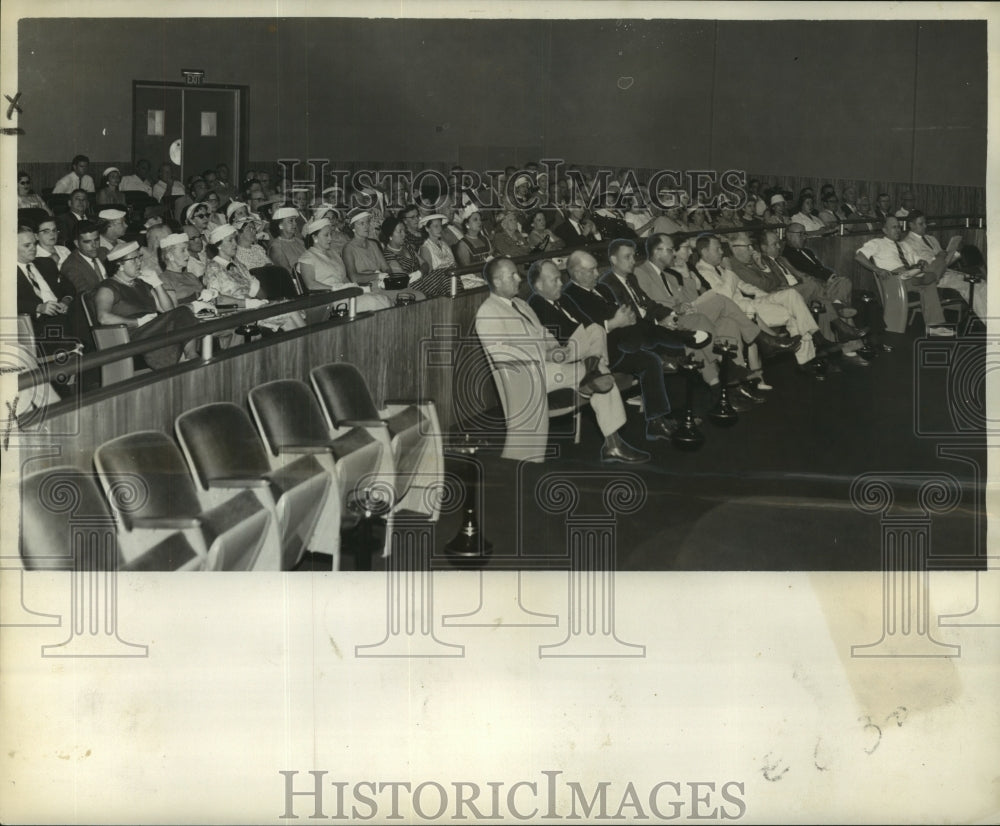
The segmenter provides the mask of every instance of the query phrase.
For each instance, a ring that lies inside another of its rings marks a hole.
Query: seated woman
[[[561,249],[565,243],[549,228],[547,217],[544,211],[538,210],[531,216],[530,221],[531,230],[528,235],[527,242],[532,252],[552,251]]]
[[[331,237],[331,250],[342,257],[342,251],[352,237],[345,230],[345,221],[340,210],[329,204],[322,204],[315,209],[314,218],[326,218],[330,221]]]
[[[506,211],[500,217],[498,224],[499,229],[495,233],[493,240],[494,249],[497,255],[514,258],[530,254],[532,249],[526,236],[521,229],[516,215],[510,211]]]
[[[122,177],[118,168],[113,166],[105,169],[102,174],[101,185],[96,195],[96,203],[100,206],[125,204],[125,195],[119,191],[119,187]]]
[[[246,217],[235,220],[232,224],[237,231],[236,237],[237,241],[236,260],[243,264],[248,270],[271,265],[271,261],[263,247],[258,241],[260,226],[253,218]]]
[[[303,228],[306,250],[295,265],[306,290],[335,290],[352,284],[341,256],[335,253],[332,248],[332,227],[328,218],[320,217],[309,222]]]
[[[57,244],[58,230],[55,218],[46,218],[40,222],[35,233],[36,241],[36,257],[51,257],[57,267],[61,267],[64,261],[70,256],[71,252],[67,247]]]
[[[250,273],[248,268],[235,258],[237,247],[236,228],[227,224],[213,229],[209,235],[209,254],[213,256],[208,263],[203,280],[204,286],[218,292],[217,305],[234,304],[238,307],[253,309],[266,305],[268,301],[256,297],[260,291],[260,281]],[[257,323],[270,329],[294,329],[305,326],[304,316],[300,311],[262,320]]]
[[[158,249],[159,260],[163,270],[160,276],[164,289],[177,305],[190,304],[195,312],[214,312],[215,291],[206,289],[201,280],[186,269],[190,254],[188,246],[189,239],[186,233],[171,233],[160,239]]]
[[[836,231],[836,227],[829,227],[814,214],[814,199],[812,195],[806,194],[799,199],[796,213],[792,215],[791,222],[802,224],[808,237],[826,234]]]
[[[225,224],[227,220],[219,211],[221,202],[218,194],[213,191],[209,191],[204,198],[204,202],[208,207],[209,212],[208,225],[209,229]]]
[[[30,209],[35,208],[42,209],[46,212],[51,215],[52,211],[42,198],[32,190],[30,176],[23,172],[18,174],[17,182],[18,184],[18,209]]]
[[[687,208],[687,230],[690,232],[710,232],[713,228],[712,220],[705,206],[699,204]]]
[[[356,208],[347,216],[352,236],[341,252],[341,259],[346,271],[347,283],[353,283],[368,289],[372,293],[363,300],[359,298],[357,307],[376,310],[393,306],[398,291],[386,291],[381,288],[381,283],[389,272],[389,266],[377,241],[371,238],[371,213],[367,210]],[[328,218],[322,218],[328,228],[329,248],[332,253],[333,232]]]
[[[296,263],[305,251],[305,245],[302,239],[298,234],[298,211],[292,207],[280,207],[272,213],[269,229],[272,239],[268,249],[269,257],[274,264],[292,272]]]
[[[190,306],[178,306],[164,289],[162,282],[151,273],[143,273],[140,280],[139,261],[141,254],[137,243],[133,242],[116,247],[107,255],[107,267],[109,275],[96,290],[93,298],[98,323],[103,325],[124,324],[129,328],[130,339],[134,341],[172,332],[179,329],[196,327],[198,322]],[[145,352],[142,357],[150,368],[157,369],[176,364],[183,355],[185,359],[195,357],[197,353],[197,339],[193,339],[183,344],[173,344]]]
[[[459,266],[469,266],[474,264],[483,265],[492,255],[492,245],[489,239],[483,232],[483,222],[481,213],[477,210],[473,212],[464,219],[461,224],[464,234],[461,240],[454,246],[453,251]]]

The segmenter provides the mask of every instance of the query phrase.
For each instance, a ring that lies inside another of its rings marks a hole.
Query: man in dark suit
[[[17,313],[31,317],[37,343],[45,354],[53,353],[58,349],[63,349],[55,342],[65,342],[68,335],[66,328],[67,313],[74,300],[76,293],[71,284],[61,277],[53,261],[48,258],[36,258],[36,240],[31,227],[20,227],[17,236]]]
[[[558,269],[551,260],[543,260],[534,262],[528,272],[528,279],[533,291],[528,303],[535,312],[542,324],[552,332],[563,345],[573,338],[595,329],[610,336],[619,326],[619,321],[630,324],[633,316],[623,308],[608,320],[603,322],[592,321],[583,314],[575,303],[562,295],[562,283]],[[662,360],[652,351],[639,348],[631,352],[609,349],[609,366],[613,370],[634,375],[639,382],[647,424],[647,439],[664,439],[676,429],[665,386]]]
[[[99,225],[92,222],[81,222],[76,226],[75,238],[76,248],[62,264],[61,273],[79,293],[96,288],[107,276],[102,254],[103,250],[100,244]]]
[[[72,247],[76,227],[78,223],[89,219],[89,200],[87,192],[82,189],[76,189],[70,195],[68,201],[69,211],[56,217],[58,233],[58,243],[68,247]]]
[[[555,234],[561,239],[567,248],[583,246],[603,239],[592,220],[586,216],[586,210],[580,201],[576,201],[567,207],[567,215],[565,220],[554,229]]]

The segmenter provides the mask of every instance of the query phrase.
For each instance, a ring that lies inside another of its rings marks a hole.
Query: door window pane
[[[164,132],[165,110],[157,110],[151,109],[147,111],[147,135],[154,136],[163,136]]]
[[[203,111],[201,114],[201,136],[217,136],[217,113],[214,111]]]

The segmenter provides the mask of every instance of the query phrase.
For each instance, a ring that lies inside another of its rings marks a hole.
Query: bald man
[[[605,438],[600,455],[601,461],[634,464],[649,461],[650,455],[629,445],[618,433],[626,420],[624,406],[613,377],[600,371],[599,364],[607,355],[592,344],[598,339],[589,333],[580,343],[591,342],[591,350],[560,345],[551,332],[543,326],[532,308],[518,296],[521,279],[516,266],[508,257],[497,257],[486,263],[484,277],[492,291],[477,311],[475,322],[477,335],[494,365],[540,359],[546,393],[561,388],[575,389],[583,399],[589,399],[600,429]],[[519,420],[532,419],[538,429],[534,435],[540,436],[547,432],[548,422],[547,409],[535,409],[532,405],[547,405],[546,399],[536,397],[529,392],[525,397],[508,401]],[[540,446],[515,445],[505,448],[504,457],[541,460]]]

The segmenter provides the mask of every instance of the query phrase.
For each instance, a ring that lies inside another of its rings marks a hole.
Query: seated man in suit
[[[764,325],[773,326],[786,325],[792,337],[799,337],[799,346],[794,350],[796,361],[806,372],[811,372],[811,366],[816,353],[813,336],[818,330],[818,326],[800,295],[790,290],[769,294],[747,282],[741,281],[734,271],[724,263],[724,254],[720,239],[713,235],[698,236],[695,247],[699,257],[696,267],[699,274],[715,291],[727,296],[750,316],[759,318]]]
[[[555,233],[564,243],[566,247],[578,247],[602,240],[602,236],[597,229],[592,219],[586,215],[586,210],[581,200],[577,199],[566,208],[566,219],[555,228]]]
[[[29,227],[20,227],[17,234],[17,312],[31,318],[37,344],[48,355],[60,349],[54,342],[66,340],[68,334],[65,326],[66,315],[76,295],[76,291],[70,283],[62,278],[51,258],[36,258],[36,241],[34,231]]]
[[[64,278],[68,279],[78,293],[96,288],[107,276],[107,271],[103,261],[107,254],[100,244],[99,225],[93,222],[82,222],[76,225],[75,243],[76,248],[62,264],[61,271]]]
[[[533,292],[529,299],[529,304],[543,324],[549,329],[561,344],[591,336],[598,336],[607,350],[608,331],[612,331],[623,324],[634,323],[634,316],[625,308],[620,308],[613,317],[604,323],[591,321],[582,314],[574,302],[562,296],[563,285],[558,268],[551,260],[541,260],[533,263],[527,275]],[[634,375],[639,381],[644,411],[648,422],[664,417],[675,418],[670,408],[664,381],[663,363],[655,353],[649,350],[638,349],[626,353],[616,346],[609,354],[609,361],[613,358],[612,369]],[[651,430],[651,438],[665,438],[664,429],[655,424]],[[671,430],[673,423],[668,421],[666,430]]]
[[[86,191],[82,189],[76,189],[70,195],[68,201],[69,211],[56,217],[58,233],[58,243],[67,247],[71,247],[75,236],[75,228],[78,223],[89,219],[89,199]]]
[[[491,359],[496,363],[524,360],[534,348],[518,345],[518,341],[539,345],[545,361],[542,365],[547,392],[563,387],[576,389],[582,397],[589,399],[605,440],[601,452],[601,460],[607,462],[641,463],[649,460],[649,454],[634,448],[624,441],[618,432],[625,422],[625,411],[620,394],[611,375],[600,371],[600,362],[607,359],[607,353],[597,351],[596,338],[586,337],[592,349],[573,352],[574,348],[560,345],[551,332],[544,327],[531,307],[517,295],[521,281],[517,268],[509,258],[497,257],[488,262],[484,269],[484,277],[492,291],[477,311],[475,323],[476,331]]]
[[[64,194],[71,193],[76,189],[81,189],[89,193],[95,192],[94,179],[88,174],[89,164],[89,158],[84,155],[78,155],[73,158],[71,165],[71,171],[57,181],[52,190],[53,194]]]
[[[676,254],[675,243],[668,234],[655,233],[646,240],[647,260],[635,268],[635,276],[642,290],[655,301],[675,311],[679,328],[687,330],[703,330],[711,334],[714,338],[748,345],[757,342],[763,355],[775,354],[787,348],[784,341],[764,332],[731,300],[711,290],[704,293],[690,295],[685,287],[683,275],[671,268]],[[711,386],[717,382],[716,360],[703,366],[702,375]],[[742,369],[737,374],[742,376]]]
[[[916,259],[912,251],[909,258],[900,243],[901,231],[899,219],[890,215],[882,221],[882,236],[868,240],[856,253],[855,261],[865,269],[884,279],[899,276],[906,276],[906,290],[917,292],[920,299],[926,333],[930,336],[941,337],[953,337],[956,333],[950,328],[943,326],[945,319],[939,296],[937,283],[940,276],[932,271],[926,270],[926,261]]]

